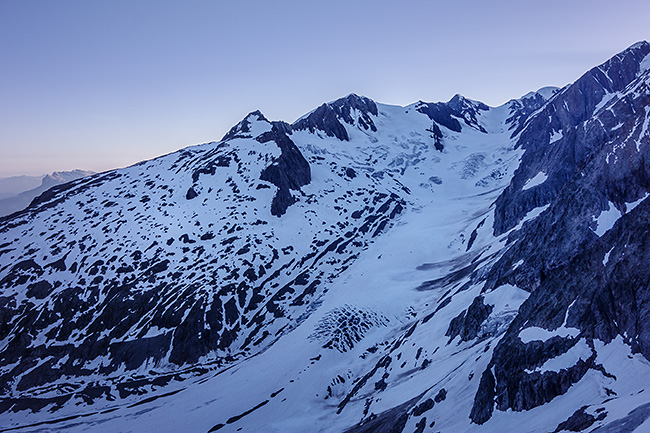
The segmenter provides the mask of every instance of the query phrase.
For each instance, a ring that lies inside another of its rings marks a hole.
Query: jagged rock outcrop
[[[254,122],[261,122],[270,123],[259,110],[255,110],[247,115],[244,119],[234,126],[222,137],[221,141],[226,141],[231,140],[237,138],[255,138],[252,134],[251,127]]]
[[[602,65],[592,69],[571,85],[556,94],[540,113],[519,128],[517,145],[526,150],[511,183],[501,195],[496,203],[494,231],[496,235],[503,233],[515,226],[530,211],[551,202],[565,184],[576,176],[596,151],[613,139],[625,140],[621,133],[613,128],[620,124],[624,124],[638,116],[638,110],[646,106],[644,97],[635,98],[628,94],[626,101],[606,110],[602,109],[599,104],[611,106],[620,97],[615,93],[620,92],[637,79],[641,72],[641,62],[650,52],[650,44],[644,42],[635,45]],[[535,188],[525,188],[527,182],[539,173],[543,173],[547,179]],[[591,118],[597,115],[598,121]]]
[[[378,112],[375,102],[367,98],[353,94],[351,94],[343,98],[322,105],[305,117],[293,123],[292,128],[296,130],[307,130],[311,132],[320,131],[331,137],[335,137],[342,141],[349,141],[349,135],[346,129],[345,124],[352,126],[355,125],[365,130],[376,131],[377,129],[373,120],[373,116],[377,116]]]
[[[590,72],[554,98],[530,124],[549,120],[547,110],[578,103],[562,99],[566,95],[594,95],[600,89],[615,91],[593,117],[584,119],[598,102],[590,96],[581,97],[583,111],[564,116],[579,122],[571,127],[570,133],[551,145],[548,161],[558,161],[556,166],[539,167],[540,151],[533,148],[530,152],[539,159],[524,158],[510,185],[499,199],[495,216],[495,229],[497,233],[509,227],[498,217],[500,206],[513,216],[530,207],[549,206],[543,213],[510,235],[511,246],[490,272],[485,290],[510,283],[532,292],[496,349],[490,365],[483,374],[472,412],[472,419],[479,424],[489,420],[495,401],[497,410],[527,410],[545,403],[564,393],[591,369],[609,374],[594,361],[595,354],[559,372],[529,373],[524,372],[566,352],[582,341],[591,342],[598,340],[608,343],[619,335],[636,351],[649,356],[650,326],[645,304],[650,294],[644,281],[650,281],[642,263],[647,259],[647,230],[649,178],[650,139],[647,135],[650,72],[640,69],[641,60],[650,53],[650,44],[639,44]],[[551,331],[566,326],[580,331],[574,338],[552,338],[545,342],[522,342],[518,334],[531,325]],[[520,173],[533,173],[540,169],[548,170],[548,179],[541,184],[519,194],[508,195],[521,181]],[[606,80],[605,72],[613,75]]]
[[[509,129],[513,131],[511,136],[515,136],[525,127],[525,121],[535,112],[544,106],[551,97],[558,93],[561,89],[554,87],[545,87],[535,92],[531,92],[520,99],[510,101],[511,105],[511,113],[506,122],[509,124]]]
[[[295,145],[287,135],[287,131],[291,128],[288,124],[274,122],[271,131],[264,133],[256,139],[263,144],[271,141],[275,142],[281,151],[281,155],[272,161],[271,165],[262,171],[260,179],[273,184],[279,189],[273,199],[271,206],[271,214],[277,216],[282,216],[290,205],[296,202],[291,194],[290,190],[300,191],[300,187],[308,184],[311,180],[310,168],[308,163]]]
[[[478,337],[482,323],[488,318],[494,307],[490,305],[485,305],[483,297],[480,296],[475,298],[467,310],[462,312],[451,321],[448,329],[445,335],[450,337],[449,343],[456,337],[459,336],[461,341],[469,341]]]

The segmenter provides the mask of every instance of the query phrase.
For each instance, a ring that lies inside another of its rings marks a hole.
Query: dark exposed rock
[[[128,369],[135,369],[148,360],[158,361],[164,358],[171,342],[171,334],[161,334],[155,337],[141,338],[136,341],[118,342],[110,344],[110,352],[115,365],[123,364]]]
[[[214,175],[218,167],[226,167],[230,166],[231,158],[225,155],[217,155],[215,158],[208,161],[201,167],[195,169],[192,174],[192,178],[193,182],[197,182],[201,174],[202,175]],[[216,146],[215,150],[219,150],[220,148],[225,146],[222,143]],[[188,189],[188,195],[191,193]]]
[[[469,251],[473,245],[477,237],[478,233],[478,229],[480,229],[484,224],[486,220],[487,219],[483,219],[472,232],[470,235],[466,249],[466,251]]]
[[[498,198],[496,204],[494,232],[497,236],[513,227],[531,210],[549,203],[555,198],[565,183],[572,180],[597,151],[610,141],[613,128],[643,113],[642,107],[647,106],[647,92],[638,98],[629,97],[611,112],[599,112],[598,119],[581,125],[595,115],[594,110],[606,94],[621,91],[636,78],[640,69],[640,63],[650,51],[650,44],[643,42],[614,57],[602,65],[591,70],[554,97],[521,131],[517,144],[526,150],[510,184]],[[549,177],[544,183],[534,188],[523,190],[523,185],[541,171]],[[563,137],[551,143],[552,133],[561,131]],[[619,133],[617,138],[622,142],[626,137]]]
[[[619,219],[612,229],[599,239],[591,233],[589,241],[576,248],[574,256],[553,268],[544,268],[534,291],[522,306],[506,334],[496,347],[489,367],[483,374],[472,412],[473,422],[482,423],[489,418],[495,399],[499,410],[526,410],[549,401],[565,392],[591,368],[607,374],[594,364],[595,355],[559,372],[525,374],[522,370],[536,367],[570,349],[580,338],[593,339],[609,342],[618,335],[624,336],[625,341],[632,346],[632,350],[650,357],[650,292],[646,284],[630,283],[650,280],[650,270],[641,264],[650,259],[650,201],[646,200],[635,209]],[[524,324],[552,330],[562,325],[566,317],[566,325],[581,330],[581,335],[576,339],[552,338],[545,342],[522,343],[518,335]],[[552,256],[555,245],[537,243],[541,255]],[[603,265],[603,257],[607,251],[611,251],[607,264]],[[574,242],[567,236],[567,243]],[[564,207],[563,216],[568,211]],[[490,371],[494,367],[494,377]],[[553,217],[550,213],[545,219]]]
[[[523,128],[527,119],[536,111],[546,104],[547,100],[539,93],[536,92],[529,96],[526,96],[518,100],[510,101],[510,116],[506,119],[506,123],[510,125],[508,129],[513,130],[512,137],[516,136]],[[560,92],[560,89],[556,89],[554,93]]]
[[[428,399],[414,407],[413,410],[412,415],[418,417],[434,407],[435,404],[433,399],[429,398]]]
[[[447,396],[447,392],[445,388],[441,388],[434,398],[435,403],[440,403],[445,400]]]
[[[427,115],[434,123],[433,130],[435,135],[442,137],[442,133],[436,124],[441,125],[454,132],[461,132],[462,128],[460,122],[456,117],[460,117],[460,113],[459,113],[444,103],[428,103],[420,102],[416,108],[420,112]]]
[[[253,412],[258,409],[268,404],[269,400],[265,400],[263,401],[252,408],[248,410],[241,414],[234,416],[230,418],[226,421],[226,424],[231,424],[236,422]]]
[[[450,337],[449,344],[455,337],[460,336],[461,341],[469,341],[480,336],[479,335],[482,323],[486,320],[492,311],[493,306],[484,304],[484,298],[481,296],[477,296],[468,309],[462,312],[451,321],[448,329],[445,335]]]
[[[295,202],[290,190],[299,191],[300,187],[308,184],[311,180],[311,171],[308,163],[295,145],[284,131],[283,124],[273,123],[272,130],[262,135],[256,139],[262,143],[270,141],[274,141],[282,151],[281,155],[272,162],[260,175],[260,179],[271,183],[279,188],[271,204],[271,214],[279,217],[283,215],[289,206]]]
[[[626,416],[611,422],[592,431],[594,432],[601,433],[632,433],[639,430],[638,427],[642,425],[650,416],[650,403],[645,403],[630,411]],[[597,420],[601,420],[602,414],[597,417]]]
[[[237,138],[255,138],[251,136],[251,126],[252,122],[257,121],[262,121],[269,122],[260,111],[257,110],[250,113],[241,121],[236,125],[230,129],[228,133],[225,134],[221,141],[226,141],[231,140]]]
[[[564,431],[580,432],[590,427],[597,421],[605,419],[607,415],[606,413],[602,413],[595,417],[593,415],[585,413],[585,409],[589,406],[584,406],[577,410],[566,420],[558,425],[554,433],[558,433]]]
[[[329,103],[324,104],[319,107],[309,115],[295,122],[291,127],[295,130],[308,130],[311,132],[320,131],[324,132],[327,136],[335,137],[342,141],[349,141],[349,135],[343,123],[353,126],[356,123],[365,130],[377,131],[371,116],[377,116],[378,112],[376,104],[371,100],[367,98],[358,96],[354,94],[351,94],[346,97]],[[354,113],[358,115],[358,118],[353,118]]]
[[[188,200],[190,200],[198,196],[197,192],[191,187],[187,189],[186,198]]]
[[[423,417],[416,425],[416,430],[415,428],[414,433],[423,433],[426,427],[427,420],[426,417]]]
[[[50,282],[46,281],[39,281],[28,286],[27,296],[32,297],[39,299],[43,299],[48,296],[51,291],[53,287]]]
[[[456,94],[447,104],[451,109],[460,114],[460,116],[468,126],[472,127],[482,132],[488,132],[479,123],[477,119],[481,111],[486,111],[490,109],[486,104],[476,101],[472,101],[467,99],[461,95]]]
[[[457,132],[461,132],[462,128],[459,119],[463,120],[468,126],[472,127],[485,132],[483,128],[478,122],[477,117],[480,111],[484,111],[489,109],[485,104],[468,100],[460,95],[455,95],[448,103],[425,103],[421,101],[416,107],[417,111],[427,115],[433,122],[432,131],[434,137],[439,139],[443,136],[438,126],[439,125],[443,126],[452,131]],[[439,151],[438,146],[442,145],[436,140],[436,147]]]
[[[370,416],[368,420],[349,429],[344,433],[401,433],[404,429],[409,417],[408,413],[411,406],[416,402],[419,396],[400,405],[374,416]]]

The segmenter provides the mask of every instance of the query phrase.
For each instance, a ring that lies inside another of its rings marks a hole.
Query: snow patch
[[[600,237],[613,227],[617,220],[626,213],[630,212],[634,209],[644,200],[650,195],[650,193],[646,192],[643,197],[633,202],[626,202],[626,212],[624,213],[620,212],[610,201],[608,204],[608,210],[602,211],[598,217],[592,217],[592,219],[596,224],[596,230],[591,229]]]
[[[541,184],[545,182],[548,178],[547,174],[543,172],[540,172],[537,174],[532,178],[526,181],[522,188],[522,191],[525,190],[532,188]]]
[[[250,122],[250,133],[252,138],[255,138],[266,132],[271,131],[272,126],[269,122],[262,119],[259,115],[255,114],[251,114],[245,119]]]
[[[518,311],[520,306],[528,297],[531,293],[512,285],[507,284],[500,286],[490,292],[483,295],[485,303],[493,306],[493,313],[491,314],[513,311]]]
[[[559,372],[560,370],[567,369],[577,364],[581,360],[586,361],[593,353],[591,349],[584,338],[583,338],[566,352],[553,358],[549,359],[541,366],[533,370],[525,370],[528,374],[536,372],[542,373],[549,372]]]
[[[639,74],[640,74],[650,69],[650,55],[648,55],[641,61],[640,66],[640,70]]]
[[[615,247],[613,246],[605,255],[603,259],[603,266],[606,266],[609,260],[610,255],[613,250]]]
[[[523,226],[523,224],[536,218],[540,215],[546,210],[547,210],[550,204],[546,204],[546,205],[535,208],[529,211],[516,226],[510,231],[515,231],[520,230]]]
[[[580,330],[576,328],[566,327],[569,313],[575,303],[575,299],[567,308],[562,325],[555,330],[551,331],[538,327],[529,327],[521,330],[518,337],[526,344],[532,341],[542,341],[544,342],[553,337],[558,336],[562,338],[575,338],[580,332]]]
[[[562,326],[555,330],[551,331],[538,327],[532,327],[526,328],[520,331],[519,336],[522,342],[526,344],[533,341],[540,341],[545,342],[553,337],[570,338],[575,338],[581,332],[576,328],[569,328]]]
[[[602,211],[598,217],[592,217],[596,224],[596,230],[591,229],[600,237],[613,227],[616,222],[622,215],[620,211],[610,202],[608,204],[608,210]]]
[[[650,195],[650,193],[646,192],[643,197],[633,202],[626,203],[626,213],[630,212],[634,209],[644,200]]]
[[[620,96],[620,92],[617,92],[613,93],[609,93],[604,95],[601,100],[596,106],[594,109],[594,113],[598,113],[604,106],[616,96]]]
[[[553,131],[552,135],[550,137],[549,144],[551,144],[563,138],[563,134],[562,130],[558,130],[560,131]]]

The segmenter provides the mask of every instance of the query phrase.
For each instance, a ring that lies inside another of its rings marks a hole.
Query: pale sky
[[[0,177],[76,169],[100,171],[128,165],[198,143],[216,140],[249,112],[259,108],[268,119],[292,121],[319,105],[354,92],[383,103],[405,105],[420,100],[433,102],[449,100],[456,93],[495,106],[547,85],[563,86],[639,40],[650,40],[650,1],[552,0],[541,1],[481,0],[450,1],[426,0],[332,0],[316,2],[285,0],[212,1],[202,0],[0,0]]]

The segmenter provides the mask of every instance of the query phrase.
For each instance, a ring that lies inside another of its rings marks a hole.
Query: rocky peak
[[[77,169],[70,171],[56,171],[50,174],[45,175],[42,180],[42,187],[48,187],[64,183],[84,177],[94,174],[96,172]]]
[[[480,115],[480,111],[488,111],[489,107],[485,104],[479,101],[474,101],[466,98],[460,94],[456,94],[447,104],[450,108],[459,113],[467,125],[483,132],[487,132],[479,122],[478,118]]]
[[[486,111],[490,108],[485,104],[479,101],[471,100],[467,98],[460,94],[456,94],[451,100],[446,103],[449,107],[462,114],[471,113],[477,113],[480,111]]]
[[[416,110],[423,114],[427,115],[434,123],[434,130],[439,130],[439,126],[443,126],[452,131],[457,132],[461,132],[462,128],[460,123],[456,117],[460,117],[460,113],[453,109],[448,104],[442,103],[426,103],[420,100],[416,106]]]
[[[428,116],[434,122],[432,128],[434,135],[442,137],[438,126],[443,126],[452,131],[457,132],[461,132],[462,128],[460,120],[468,126],[483,132],[487,132],[478,120],[481,111],[485,111],[490,110],[488,106],[482,102],[470,100],[457,93],[451,100],[445,103],[428,103],[420,101],[416,106],[416,110]]]
[[[331,106],[336,112],[343,116],[346,122],[351,123],[353,119],[349,116],[351,110],[354,109],[358,110],[362,113],[367,114],[377,115],[378,111],[375,102],[368,98],[351,93],[351,94],[327,104]]]
[[[646,41],[640,41],[610,59],[606,62],[594,69],[599,69],[605,73],[612,82],[612,86],[622,89],[624,87],[641,72],[650,66],[644,61],[650,53],[650,44]]]
[[[510,115],[506,120],[510,130],[516,129],[513,135],[513,138],[523,126],[525,121],[536,111],[540,109],[545,103],[558,93],[562,89],[550,86],[539,89],[539,90],[530,92],[518,99],[513,99],[508,102],[509,105]]]
[[[570,87],[566,91],[565,99],[574,114],[573,120],[581,121],[593,114],[595,109],[602,100],[605,94],[618,92],[623,90],[640,74],[643,60],[650,54],[650,45],[646,41],[636,44],[616,55],[604,63],[592,69],[581,77]]]
[[[592,125],[586,124],[606,102],[623,97],[624,90],[639,77],[644,61],[650,52],[650,43],[638,43],[613,57],[601,65],[590,70],[576,81],[559,92],[531,118],[525,121],[514,131],[513,136],[519,135],[516,145],[526,150],[510,185],[497,200],[494,231],[498,235],[512,228],[532,209],[546,205],[556,196],[566,182],[571,180],[599,148],[606,144],[612,129],[637,115],[632,111],[622,109],[604,117]],[[544,174],[546,180],[532,188],[525,188],[526,183],[540,173]]]
[[[378,111],[375,102],[368,98],[353,94],[328,103],[323,104],[311,113],[295,122],[291,127],[295,130],[308,130],[311,132],[320,131],[324,132],[327,136],[335,137],[342,141],[350,141],[349,135],[344,125],[356,126],[364,130],[368,130],[377,131],[372,117],[378,115]]]
[[[256,122],[264,122],[270,125],[270,123],[260,111],[257,110],[250,113],[244,117],[244,119],[230,129],[228,133],[225,134],[221,141],[225,141],[230,140],[237,138],[254,138],[252,132],[252,125]],[[267,130],[270,128],[266,128]]]

